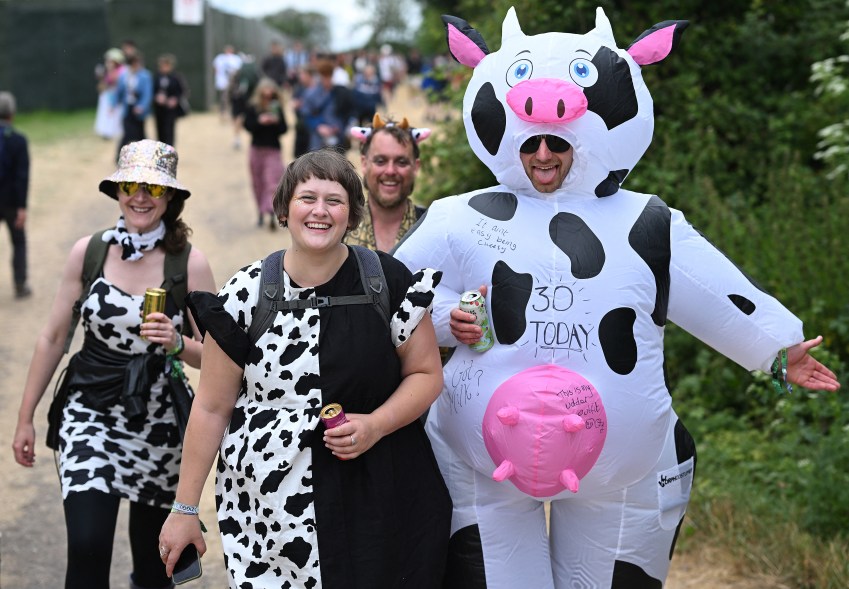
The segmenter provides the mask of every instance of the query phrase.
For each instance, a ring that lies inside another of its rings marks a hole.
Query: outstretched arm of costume
[[[73,306],[80,296],[82,288],[81,279],[84,254],[90,237],[86,237],[79,240],[73,247],[64,267],[60,284],[45,325],[38,336],[29,369],[19,412],[13,444],[15,459],[21,465],[30,467],[34,465],[35,457],[35,429],[33,423],[34,413],[64,354],[64,346],[72,316]]]
[[[719,250],[687,223],[680,211],[672,210],[670,233],[670,246],[668,319],[748,370],[760,370],[769,372],[777,351],[803,341],[802,323],[776,299],[762,290],[738,268]]]
[[[188,505],[199,506],[202,491],[221,441],[229,423],[240,389],[243,370],[228,357],[208,332],[204,339],[200,377],[196,395],[194,399],[184,439],[179,479],[175,500]],[[166,564],[166,573],[170,576],[180,554],[187,544],[194,543],[201,555],[207,550],[196,517],[178,513],[171,513],[163,526],[160,536],[160,545],[170,548]]]
[[[817,337],[792,346],[787,349],[787,380],[792,383],[813,390],[837,391],[841,385],[837,380],[835,374],[824,365],[810,355],[810,350],[820,345],[823,339],[821,335]]]

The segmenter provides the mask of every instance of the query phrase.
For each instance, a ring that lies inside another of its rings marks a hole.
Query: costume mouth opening
[[[519,148],[520,152],[526,154],[534,154],[538,149],[544,139],[549,150],[554,153],[564,153],[571,148],[571,144],[566,140],[555,135],[546,134],[532,136],[525,140]]]

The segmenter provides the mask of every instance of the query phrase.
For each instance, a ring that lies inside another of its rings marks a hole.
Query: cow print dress
[[[123,404],[119,401],[102,411],[86,406],[79,391],[71,391],[63,412],[59,465],[63,499],[70,493],[95,490],[153,506],[168,508],[174,500],[180,465],[180,441],[166,376],[163,372],[151,385],[146,418],[129,420],[125,417]],[[129,295],[102,277],[92,284],[89,295],[81,309],[86,342],[93,338],[115,350],[130,355],[150,353],[164,355],[164,347],[140,338],[140,314],[143,304],[144,295]],[[182,313],[174,308],[169,297],[166,311],[179,331],[183,323]]]
[[[341,403],[346,413],[369,413],[384,403],[401,382],[400,363],[395,347],[402,344],[429,309],[440,274],[427,269],[414,275],[387,254],[379,254],[390,292],[391,334],[376,305],[352,305],[279,312],[254,346],[246,337],[260,289],[261,260],[238,271],[217,296],[206,293],[191,294],[190,303],[202,329],[209,332],[233,361],[244,368],[242,387],[220,449],[216,486],[219,525],[231,587],[254,589],[270,587],[347,588],[440,587],[445,562],[452,504],[421,423],[417,420],[384,438],[358,458],[342,462],[323,445],[319,410],[328,403]],[[286,299],[363,294],[357,260],[349,248],[349,256],[332,280],[315,288],[300,288],[283,273]]]

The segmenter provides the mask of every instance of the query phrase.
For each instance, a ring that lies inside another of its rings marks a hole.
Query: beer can
[[[475,315],[475,319],[474,324],[479,326],[482,330],[482,335],[479,341],[469,345],[472,350],[479,352],[483,352],[489,350],[494,344],[494,337],[490,325],[485,303],[485,297],[477,290],[465,291],[461,296],[459,307],[462,311]]]
[[[323,407],[320,412],[320,418],[327,429],[331,429],[343,424],[348,421],[343,410],[341,405],[337,403],[332,403]]]
[[[165,289],[159,288],[147,288],[144,297],[142,322],[146,321],[149,314],[156,312],[164,312],[165,308],[166,293]]]

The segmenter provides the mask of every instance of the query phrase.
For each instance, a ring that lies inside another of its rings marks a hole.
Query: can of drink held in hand
[[[479,352],[483,352],[489,350],[494,344],[494,337],[490,325],[483,295],[477,290],[473,290],[462,293],[459,306],[460,310],[476,315],[474,323],[482,329],[482,334],[479,341],[469,345],[472,350]]]
[[[340,404],[336,403],[332,403],[323,407],[320,412],[320,418],[327,429],[331,429],[343,424],[348,421]]]
[[[165,309],[166,292],[165,289],[159,288],[147,288],[144,297],[142,321],[145,322],[150,313],[158,312],[162,313]]]

